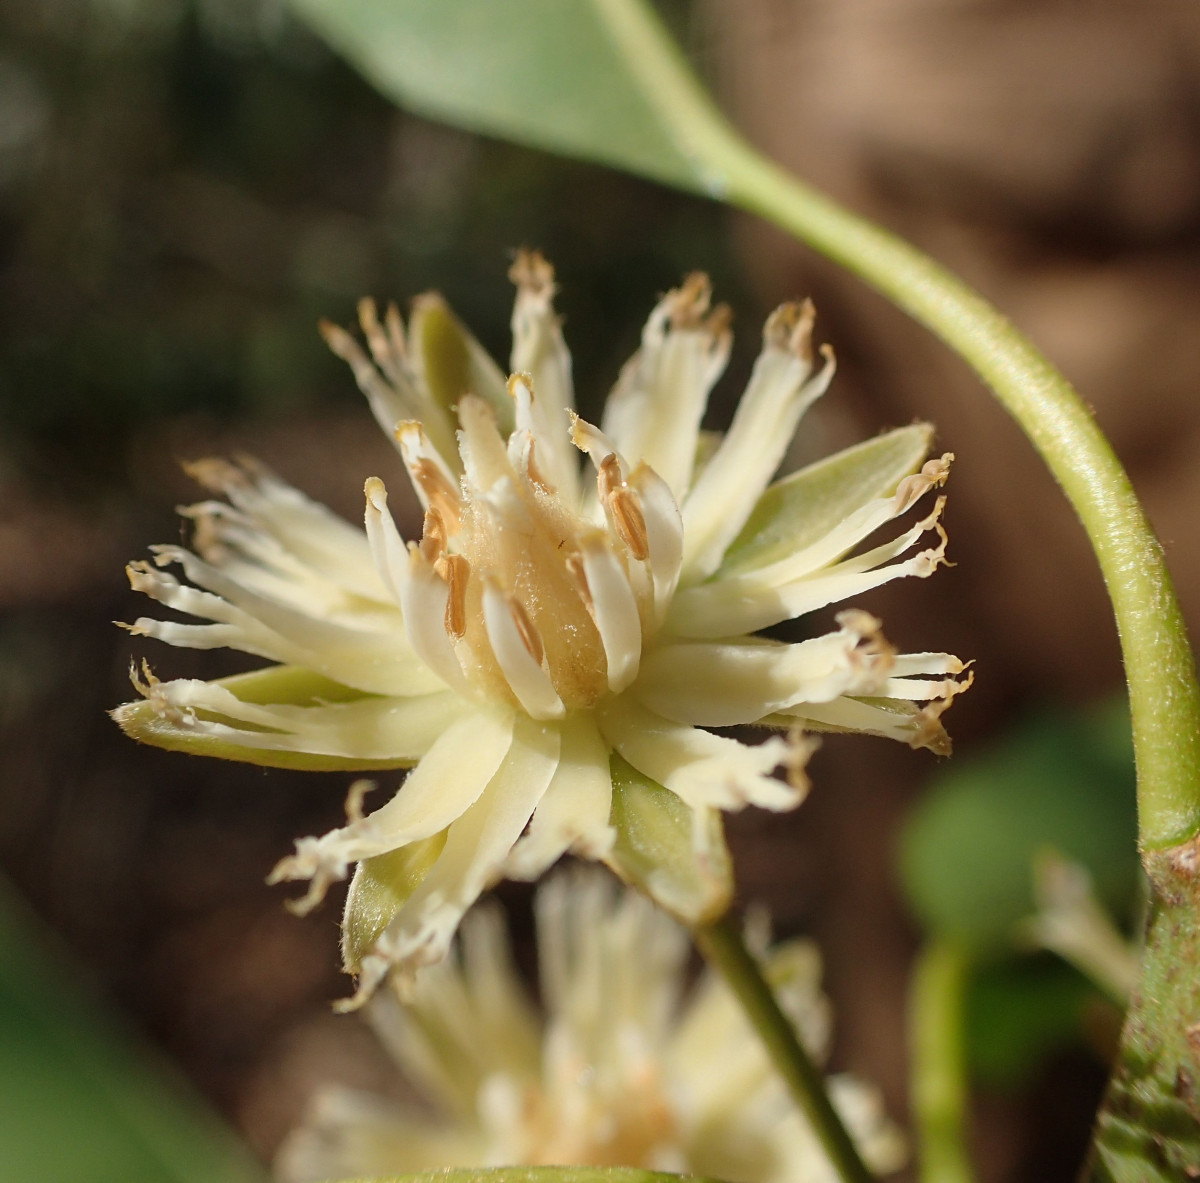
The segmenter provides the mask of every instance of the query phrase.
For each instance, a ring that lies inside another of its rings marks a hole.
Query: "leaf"
[[[979,956],[990,957],[1011,950],[1014,926],[1033,911],[1032,866],[1038,852],[1049,845],[1088,869],[1099,898],[1120,915],[1128,916],[1137,893],[1138,871],[1133,763],[1128,714],[1122,701],[1086,715],[1045,714],[1025,724],[985,756],[960,761],[936,779],[907,822],[900,844],[901,878],[913,910],[931,932],[961,943]]]
[[[54,958],[34,921],[4,883],[0,882],[0,1131],[0,1174],[6,1179],[53,1183],[58,1180],[102,1183],[266,1183],[266,1177],[235,1138],[170,1069],[78,989],[79,969]]]
[[[474,131],[628,170],[690,191],[707,192],[702,171],[664,128],[589,0],[290,0],[294,9],[388,98],[423,115]]]
[[[741,532],[728,549],[715,578],[721,578],[751,567],[760,567],[798,551],[821,538],[867,502],[891,494],[904,477],[916,471],[929,450],[934,429],[923,423],[885,433],[814,463],[772,484],[763,494]]]

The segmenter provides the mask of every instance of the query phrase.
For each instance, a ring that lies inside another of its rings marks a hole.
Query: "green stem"
[[[591,0],[660,119],[692,159],[712,195],[764,217],[861,277],[932,331],[973,367],[1034,443],[1080,517],[1099,560],[1120,632],[1130,698],[1137,763],[1140,842],[1147,852],[1174,846],[1200,833],[1200,690],[1182,616],[1159,546],[1122,467],[1081,399],[1062,375],[988,302],[917,248],[837,205],[758,153],[720,113],[643,0]]]
[[[920,1183],[972,1183],[974,1177],[966,1148],[967,1091],[964,1040],[964,998],[969,969],[962,951],[945,943],[932,942],[921,952],[914,969],[910,994],[911,1100],[917,1133]]]
[[[863,1163],[825,1089],[822,1077],[800,1041],[792,1024],[780,1008],[757,962],[747,949],[735,924],[727,914],[722,920],[692,930],[695,942],[707,961],[723,978],[740,1003],[744,1013],[757,1032],[775,1067],[782,1077],[797,1104],[804,1113],[842,1183],[870,1183],[872,1176]]]

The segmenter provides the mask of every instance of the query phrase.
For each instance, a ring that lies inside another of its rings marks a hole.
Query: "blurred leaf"
[[[1112,1014],[1114,1039],[1121,1016],[1078,971],[1049,955],[988,965],[973,973],[966,1000],[966,1043],[970,1074],[984,1084],[1001,1088],[1016,1088],[1046,1057],[1085,1038],[1088,1020],[1104,1007]]]
[[[1132,748],[1128,712],[1123,701],[1083,715],[1045,714],[1025,724],[986,755],[959,762],[936,779],[907,822],[900,846],[901,877],[910,905],[929,931],[961,943],[977,955],[990,956],[1010,950],[1014,925],[1033,911],[1032,868],[1036,854],[1047,845],[1082,864],[1091,875],[1098,897],[1120,916],[1127,916],[1135,899],[1139,880]]]
[[[475,131],[617,167],[695,192],[707,192],[700,170],[662,126],[588,0],[334,0],[291,0],[292,6],[386,96],[418,113]]]
[[[4,883],[0,882],[0,1174],[4,1179],[60,1183],[265,1183],[265,1176],[231,1134],[171,1070],[86,998],[71,981],[79,976],[47,955],[37,924]]]

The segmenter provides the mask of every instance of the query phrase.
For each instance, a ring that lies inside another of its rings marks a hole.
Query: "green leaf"
[[[679,1175],[625,1167],[555,1167],[540,1167],[457,1168],[413,1174],[341,1181],[344,1183],[689,1183],[718,1183],[704,1177]]]
[[[416,889],[439,856],[445,844],[447,831],[442,831],[429,837],[359,863],[349,887],[342,924],[342,948],[344,969],[349,973],[357,973],[363,957],[369,953],[384,930]]]
[[[971,1075],[985,1085],[1006,1089],[1017,1088],[1051,1053],[1084,1041],[1098,1017],[1108,1015],[1114,1044],[1120,1019],[1119,1012],[1077,971],[1051,955],[988,964],[972,975],[966,1002],[966,1043]]]
[[[0,1111],[0,1174],[4,1179],[55,1183],[79,1180],[93,1183],[266,1183],[266,1177],[244,1148],[171,1069],[80,991],[78,968],[64,962],[48,946],[35,920],[0,880]]]
[[[1128,715],[1122,702],[1084,716],[1045,715],[1029,722],[985,756],[958,762],[937,778],[910,817],[900,843],[901,876],[911,906],[928,929],[946,939],[960,942],[978,956],[992,956],[1011,951],[1014,926],[1033,911],[1032,868],[1035,855],[1048,845],[1088,869],[1099,898],[1120,915],[1128,915],[1137,894],[1138,870],[1133,766]]]
[[[720,810],[710,809],[697,814],[670,790],[646,777],[614,752],[611,758],[613,797],[610,819],[617,837],[606,862],[615,873],[690,927],[714,922],[727,911],[733,894],[732,863],[725,843]]]
[[[917,424],[884,434],[814,463],[772,484],[763,494],[742,531],[729,548],[714,579],[770,563],[802,549],[824,536],[853,512],[871,500],[890,495],[904,477],[916,471],[929,450],[934,430],[927,424]]]
[[[482,133],[624,169],[692,191],[706,192],[703,170],[664,128],[589,0],[292,0],[292,7],[390,99],[421,114]]]

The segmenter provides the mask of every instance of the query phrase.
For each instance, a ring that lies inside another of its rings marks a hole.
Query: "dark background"
[[[337,823],[345,785],[335,777],[241,768],[134,747],[103,714],[128,696],[129,657],[147,655],[164,676],[215,676],[241,667],[236,656],[167,651],[112,628],[143,610],[121,575],[122,562],[180,534],[173,506],[195,497],[178,460],[249,450],[311,494],[358,519],[365,475],[397,478],[399,463],[313,329],[319,315],[348,322],[360,293],[402,299],[436,286],[500,359],[507,355],[509,250],[537,245],[556,263],[583,408],[601,400],[654,298],[690,269],[705,268],[737,313],[738,349],[711,416],[719,426],[746,374],[764,314],[781,299],[812,293],[842,366],[832,392],[804,423],[798,461],[921,417],[939,424],[939,445],[959,456],[949,487],[952,570],[864,598],[903,649],[946,649],[977,659],[978,683],[947,719],[963,753],[979,749],[1041,703],[1083,704],[1120,686],[1119,654],[1103,591],[1081,530],[1024,440],[952,355],[857,283],[764,225],[615,173],[484,140],[398,113],[269,0],[7,0],[0,14],[0,864],[83,963],[104,995],[175,1060],[264,1157],[294,1121],[313,1083],[333,1075],[370,1084],[383,1069],[357,1021],[331,1017],[326,1004],[347,989],[336,963],[337,900],[299,921],[261,881],[295,836]],[[727,108],[759,145],[841,199],[917,241],[996,301],[1076,381],[1125,461],[1164,542],[1194,634],[1200,623],[1200,351],[1200,12],[1190,0],[891,0],[717,0],[693,7],[688,39]],[[815,794],[794,816],[745,815],[730,822],[743,898],[769,901],[780,931],[819,938],[839,1019],[835,1062],[878,1079],[896,1116],[905,1116],[903,1010],[907,967],[917,937],[893,886],[895,828],[938,762],[877,740],[832,739],[814,761]],[[1049,1062],[1023,1092],[980,1096],[977,1129],[985,1178],[1065,1178],[1082,1143],[1103,1068],[1083,1051]],[[505,887],[522,933],[528,892]]]

